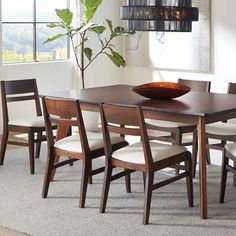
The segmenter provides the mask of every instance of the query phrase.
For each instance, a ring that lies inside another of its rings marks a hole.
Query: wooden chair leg
[[[222,166],[221,177],[220,192],[220,203],[224,203],[225,192],[227,177],[227,173],[228,171],[226,169],[226,165],[228,165],[229,161],[230,160],[226,157],[224,151],[223,153]]]
[[[92,174],[91,176],[90,174],[88,181],[89,184],[92,184],[93,182]],[[90,163],[90,171],[92,171],[92,160]]]
[[[104,213],[106,209],[106,207],[108,195],[110,184],[110,178],[112,174],[112,168],[113,167],[109,166],[107,167],[106,167],[104,176],[104,180],[103,185],[102,194],[100,206],[100,213]]]
[[[196,173],[197,160],[198,148],[198,139],[197,128],[193,133],[192,149],[192,174],[195,179]]]
[[[236,174],[234,172],[233,177],[233,185],[236,186]],[[234,167],[236,167],[236,161],[234,161],[233,164]]]
[[[131,178],[130,174],[126,175],[125,177],[126,191],[127,193],[131,193]]]
[[[192,168],[193,170],[192,165],[192,161],[190,157],[189,159],[185,161],[185,165],[189,173],[188,177],[187,175],[186,177],[186,181],[187,189],[188,199],[189,207],[193,207],[194,203],[193,202],[193,183]]]
[[[6,150],[7,142],[8,141],[9,131],[5,129],[3,132],[1,144],[0,160],[0,165],[3,165],[4,161],[5,154]]]
[[[49,186],[51,179],[53,167],[55,156],[53,152],[51,151],[49,151],[47,161],[45,172],[44,179],[43,189],[42,194],[42,198],[47,198],[49,187]]]
[[[30,173],[33,174],[35,173],[34,156],[34,134],[31,130],[28,134],[28,139],[29,151],[29,155],[30,169]]]
[[[79,206],[80,208],[84,208],[85,206],[86,195],[88,183],[89,177],[90,168],[90,164],[89,161],[85,160],[83,160],[82,175],[81,180],[80,197],[80,201]]]
[[[34,157],[39,158],[40,154],[41,145],[41,141],[39,142],[37,142],[36,145],[36,156]],[[42,137],[42,132],[38,132],[37,135],[37,140],[40,140]]]
[[[72,162],[68,164],[70,165],[68,166],[73,166],[73,162]],[[69,157],[69,159],[73,159],[71,158]]]
[[[211,164],[210,151],[210,149],[208,148],[206,148],[206,158],[207,164]],[[206,139],[206,145],[210,144],[209,143],[209,139],[207,137]]]
[[[152,193],[154,177],[154,173],[152,172],[148,172],[150,173],[146,173],[145,194],[144,210],[143,217],[143,224],[145,225],[149,223],[150,208],[151,204]]]
[[[182,136],[181,131],[180,133],[179,131],[175,133],[175,138],[173,142],[171,142],[175,145],[181,145],[182,141]],[[175,169],[175,173],[176,175],[179,174],[180,170],[179,169]]]
[[[146,178],[146,172],[143,172],[143,182],[144,190],[145,192],[145,188]]]

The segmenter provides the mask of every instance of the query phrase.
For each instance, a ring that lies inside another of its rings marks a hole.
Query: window
[[[65,37],[47,44],[42,44],[46,39],[57,33],[61,33],[60,31],[56,32],[56,29],[51,29],[46,26],[48,23],[57,22],[58,18],[55,12],[55,8],[60,8],[58,9],[69,7],[69,1],[67,0],[2,0],[2,29],[3,63],[29,62],[32,61],[43,61],[63,59],[68,59],[68,39]]]

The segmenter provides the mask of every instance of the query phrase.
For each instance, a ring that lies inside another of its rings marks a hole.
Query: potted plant
[[[116,27],[113,27],[112,21],[106,18],[106,25],[99,23],[93,23],[92,20],[97,9],[102,4],[102,0],[81,0],[84,10],[84,16],[80,19],[77,27],[72,26],[73,14],[69,9],[55,9],[56,13],[60,20],[60,23],[52,23],[47,25],[48,27],[53,28],[60,28],[65,32],[60,34],[55,35],[47,39],[44,43],[48,43],[52,41],[56,40],[62,37],[68,36],[70,40],[71,44],[75,57],[76,63],[79,69],[82,85],[82,89],[86,88],[85,87],[85,72],[88,67],[93,63],[93,61],[103,54],[107,56],[116,66],[121,67],[125,67],[125,60],[119,53],[115,51],[113,42],[116,37],[132,34],[135,32],[130,31],[125,28],[120,26]],[[100,45],[100,49],[96,51],[87,45],[91,35],[94,34]],[[107,34],[107,30],[109,30],[108,37],[103,35]]]

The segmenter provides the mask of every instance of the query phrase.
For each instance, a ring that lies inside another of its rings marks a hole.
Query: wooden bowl
[[[132,90],[138,94],[147,98],[154,99],[171,99],[176,98],[183,95],[187,93],[191,90],[191,88],[185,85],[177,83],[169,82],[152,82],[150,83],[149,83],[137,86],[132,89]]]

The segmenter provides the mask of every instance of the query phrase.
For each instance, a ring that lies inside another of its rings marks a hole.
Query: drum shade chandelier
[[[152,31],[175,32],[192,32],[192,21],[198,21],[199,13],[198,8],[192,6],[192,0],[128,0],[128,6],[122,6],[120,10],[121,10],[121,19],[128,21],[128,27],[130,30],[141,31]]]

